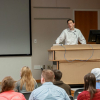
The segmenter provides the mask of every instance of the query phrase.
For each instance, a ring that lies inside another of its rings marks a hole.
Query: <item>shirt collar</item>
[[[55,86],[57,84],[63,84],[63,82],[61,81],[54,81]]]
[[[51,82],[47,82],[43,83],[43,85],[53,85],[53,83]]]
[[[76,32],[76,31],[75,27],[74,30],[70,30],[68,27],[68,32]]]

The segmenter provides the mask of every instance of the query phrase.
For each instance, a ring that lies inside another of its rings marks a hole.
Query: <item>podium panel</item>
[[[80,62],[74,61],[76,62],[67,63],[69,62],[59,62],[59,70],[63,73],[62,77],[62,81],[63,81],[68,84],[84,84],[84,77],[87,73],[92,72],[90,71],[94,68],[100,68],[100,61],[96,61],[95,63],[95,61],[91,61],[90,63],[90,61],[84,62],[78,61]]]
[[[100,44],[79,44],[77,45],[71,45],[55,46],[51,47],[51,48],[52,49],[48,50],[49,54],[49,61],[56,61],[57,63],[57,69],[59,69],[63,74],[62,79],[65,83],[70,84],[83,84],[84,82],[84,76],[88,73],[90,73],[93,68],[100,68]]]

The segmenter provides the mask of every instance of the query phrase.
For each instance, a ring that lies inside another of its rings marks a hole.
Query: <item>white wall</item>
[[[32,67],[33,75],[36,79],[40,79],[41,70],[34,70],[34,65],[39,64],[44,65],[48,65],[53,63],[51,62],[49,62],[48,59],[48,52],[47,50],[54,44],[57,37],[59,36],[63,29],[65,29],[67,26],[66,22],[67,18],[71,18],[74,19],[73,11],[76,9],[84,9],[91,10],[91,9],[95,10],[95,9],[99,10],[100,8],[99,3],[100,5],[100,0],[68,0],[32,0],[32,47],[33,45],[32,53],[33,51],[32,60]],[[98,24],[100,30],[100,20],[99,18]],[[35,45],[34,40],[35,39],[37,39],[37,43]],[[52,7],[59,7],[57,8],[53,8]],[[69,7],[69,9],[65,8],[68,7]],[[48,7],[51,7],[49,9]],[[43,8],[41,7],[45,7]],[[63,8],[60,8],[61,7]]]
[[[20,78],[20,71],[23,66],[29,66],[31,70],[31,57],[0,57],[0,83],[4,77],[8,76],[12,76],[15,81],[19,80]]]
[[[54,44],[57,37],[59,36],[63,29],[65,29],[67,26],[66,22],[67,18],[73,18],[73,10],[76,9],[96,9],[100,10],[100,0],[30,0],[32,1],[31,5],[32,3],[31,9],[32,7],[32,56],[30,57],[0,57],[0,71],[1,69],[0,76],[0,82],[2,78],[7,75],[6,72],[8,73],[9,71],[9,76],[10,75],[16,80],[18,80],[20,78],[19,75],[21,67],[22,67],[25,65],[26,65],[32,68],[33,76],[36,79],[40,79],[41,71],[42,70],[36,70],[34,69],[34,65],[52,65],[52,62],[48,61],[48,52],[47,50]],[[71,9],[57,8],[33,8],[36,7],[68,7]],[[98,22],[99,28],[100,30],[100,19]],[[35,39],[37,39],[37,43],[35,45],[34,40]],[[44,18],[44,20],[38,19],[35,18]],[[46,19],[46,18],[50,18],[51,19]],[[100,13],[99,14],[100,16]],[[64,18],[66,19],[63,19]]]

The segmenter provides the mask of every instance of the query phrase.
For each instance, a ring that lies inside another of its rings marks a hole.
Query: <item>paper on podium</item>
[[[53,46],[62,46],[64,44],[53,44]]]

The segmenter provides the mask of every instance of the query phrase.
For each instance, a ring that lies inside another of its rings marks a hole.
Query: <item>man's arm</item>
[[[30,100],[35,100],[34,97],[34,91],[33,91],[30,96],[29,99]]]
[[[79,42],[82,44],[86,44],[86,41],[82,33],[81,32],[80,30],[79,32]]]
[[[68,97],[67,93],[65,93],[65,99],[63,100],[70,100],[69,95]]]
[[[64,40],[65,38],[65,32],[63,31],[57,39],[56,42],[56,44],[58,44]]]

